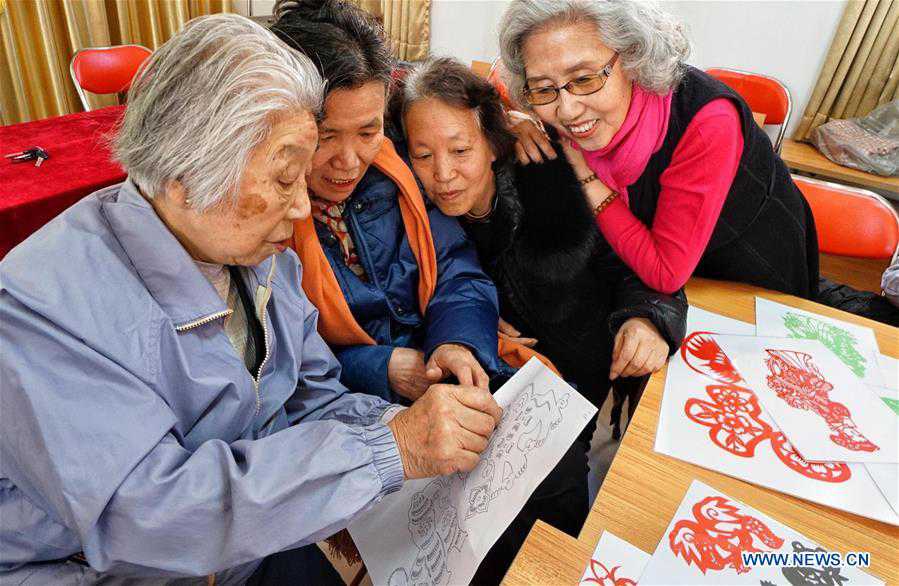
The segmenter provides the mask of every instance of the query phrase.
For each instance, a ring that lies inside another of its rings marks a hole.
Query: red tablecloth
[[[109,133],[124,111],[124,106],[113,106],[90,112],[85,112],[20,124],[0,127],[0,155],[21,151],[34,146],[41,146],[51,155],[40,167],[35,167],[33,161],[13,164],[8,159],[0,158],[0,259],[15,246],[79,199],[101,188],[124,180],[125,174],[121,167],[112,161],[106,143]]]

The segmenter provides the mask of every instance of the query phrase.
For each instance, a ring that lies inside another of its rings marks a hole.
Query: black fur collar
[[[514,184],[523,209],[523,214],[517,237],[523,261],[530,267],[533,275],[552,281],[568,281],[575,272],[583,271],[596,250],[599,239],[599,232],[574,172],[564,157],[560,155],[556,160],[516,167]]]

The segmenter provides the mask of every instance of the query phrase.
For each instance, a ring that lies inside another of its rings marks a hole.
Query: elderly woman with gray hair
[[[405,411],[372,395],[350,394],[339,382],[340,366],[316,331],[318,313],[300,289],[301,271],[296,255],[281,243],[292,235],[292,222],[310,214],[305,179],[317,143],[316,114],[322,100],[322,81],[311,62],[247,19],[230,14],[196,19],[153,54],[135,80],[114,151],[130,176],[126,181],[86,197],[8,254],[0,265],[0,428],[0,575],[4,581],[35,583],[342,583],[313,544],[344,528],[352,517],[410,479],[471,470],[502,412],[485,389],[433,385]]]
[[[583,194],[601,231],[618,255],[651,287],[664,293],[679,290],[692,275],[743,282],[808,298],[817,297],[819,274],[816,232],[810,209],[763,131],[754,123],[750,109],[736,92],[685,62],[690,47],[678,23],[652,4],[627,0],[513,0],[500,25],[501,54],[518,100],[561,140],[561,148],[581,182]],[[543,159],[540,152],[555,157],[548,140],[538,136],[536,142],[524,139],[519,158]]]

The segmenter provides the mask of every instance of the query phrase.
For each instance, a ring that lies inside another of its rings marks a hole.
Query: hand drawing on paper
[[[694,519],[684,519],[677,521],[669,535],[669,543],[672,552],[686,561],[688,565],[695,564],[704,575],[709,570],[719,571],[730,567],[738,573],[745,573],[751,570],[742,563],[742,552],[764,552],[763,546],[773,551],[779,549],[783,544],[783,539],[774,534],[765,523],[753,516],[742,514],[739,508],[726,498],[719,496],[709,496],[696,503],[692,508]]]
[[[867,439],[858,428],[852,418],[849,409],[844,405],[828,398],[833,385],[824,378],[809,354],[797,351],[765,349],[768,355],[765,363],[770,372],[766,379],[769,388],[776,392],[777,396],[791,406],[797,409],[812,411],[821,417],[832,431],[830,438],[833,442],[850,450],[872,452],[880,449],[877,445]]]
[[[439,478],[411,480],[354,519],[348,527],[375,585],[411,586],[463,584],[470,582],[489,550],[523,508],[534,491],[569,448],[583,427],[596,412],[595,407],[537,359],[531,359],[493,395],[504,413],[475,468],[468,474],[453,474]]]
[[[783,324],[790,333],[789,338],[819,340],[859,377],[865,377],[867,359],[857,349],[858,342],[852,333],[844,329],[813,317],[788,312],[783,315]]]
[[[447,556],[451,550],[460,551],[467,534],[460,527],[457,509],[452,504],[451,493],[461,481],[458,474],[434,479],[424,489],[413,495],[409,513],[409,530],[412,540],[419,552],[409,573],[404,567],[395,569],[389,579],[389,586],[401,586],[427,584],[442,585],[451,583],[452,573],[447,566]]]
[[[809,463],[795,450],[782,432],[776,431],[762,419],[762,410],[754,391],[736,384],[745,382],[710,332],[693,332],[685,340],[681,349],[682,358],[691,369],[721,384],[705,386],[705,391],[711,401],[695,398],[688,399],[684,407],[687,418],[709,428],[709,438],[717,446],[735,455],[750,458],[755,455],[755,449],[766,440],[779,459],[791,469],[809,478],[827,482],[842,482],[851,478],[851,470],[845,463],[825,462]]]
[[[491,502],[504,490],[509,491],[514,481],[527,471],[527,453],[543,445],[550,431],[555,429],[562,420],[561,410],[567,406],[568,393],[557,399],[555,390],[550,388],[543,392],[535,390],[534,384],[529,384],[506,411],[499,426],[494,432],[491,447],[482,454],[482,463],[468,475],[466,484],[468,508],[466,519],[487,511]]]

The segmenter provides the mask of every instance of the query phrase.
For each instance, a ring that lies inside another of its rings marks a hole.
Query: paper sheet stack
[[[855,552],[829,552],[808,538],[762,513],[694,479],[652,555],[608,532],[602,534],[580,581],[580,585],[619,586],[686,584],[819,585],[867,584],[879,585],[884,583],[861,570],[871,561],[861,556],[853,557]]]
[[[747,481],[859,515],[899,526],[899,415],[892,406],[899,403],[899,374],[896,361],[880,354],[872,330],[757,298],[756,303],[756,326],[691,307],[688,319],[688,334],[679,353],[670,361],[654,450]]]

